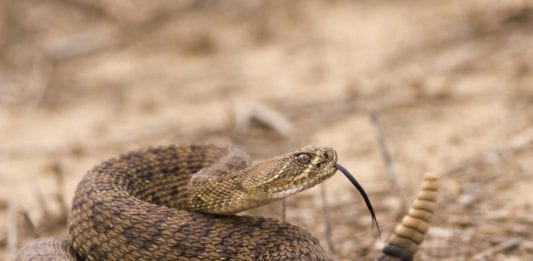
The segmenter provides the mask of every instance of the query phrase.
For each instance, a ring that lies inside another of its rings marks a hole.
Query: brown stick
[[[38,238],[40,235],[40,234],[36,227],[34,222],[33,222],[28,214],[28,213],[25,208],[20,208],[19,210],[19,214],[21,215],[24,220],[24,222],[28,225],[30,232],[30,233],[34,238]]]
[[[54,196],[55,200],[58,204],[60,207],[60,217],[66,217],[68,214],[68,206],[65,199],[63,195],[64,187],[64,172],[59,163],[55,162],[51,167],[53,176],[54,176],[56,185],[56,191]]]
[[[51,220],[52,216],[47,205],[45,200],[43,199],[45,198],[42,192],[38,186],[36,185],[34,185],[34,195],[37,201],[43,215],[43,219],[46,220]]]
[[[408,202],[407,197],[401,188],[398,181],[395,166],[391,156],[390,155],[387,144],[382,124],[381,123],[381,119],[380,115],[378,111],[372,111],[371,114],[372,121],[375,128],[379,146],[379,150],[387,170],[387,173],[393,186],[397,193],[400,193],[403,199],[402,204],[402,210],[407,211]]]
[[[0,247],[5,247],[7,243],[7,232],[3,230],[1,231],[0,232]]]
[[[15,199],[11,199],[8,204],[7,219],[7,244],[8,252],[10,256],[14,256],[18,248],[19,233],[18,228],[18,204]]]
[[[493,247],[487,249],[479,253],[474,256],[474,260],[485,260],[491,256],[492,256],[498,253],[512,249],[516,247],[521,243],[521,239],[519,238],[511,238]]]
[[[337,253],[333,243],[332,236],[332,231],[331,218],[329,214],[329,205],[327,201],[326,194],[326,187],[324,183],[320,184],[321,191],[322,205],[322,210],[325,221],[325,233],[327,245],[331,253],[333,254]]]

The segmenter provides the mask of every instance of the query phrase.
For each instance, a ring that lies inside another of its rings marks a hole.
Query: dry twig
[[[31,235],[35,238],[39,237],[40,234],[39,233],[34,223],[31,219],[28,213],[25,208],[20,208],[18,212],[22,217],[24,221],[27,225],[29,227],[29,231]]]
[[[7,243],[7,232],[3,230],[1,231],[0,232],[0,247],[5,247]]]
[[[474,260],[488,260],[488,258],[498,253],[512,249],[516,247],[521,243],[521,239],[517,238],[511,238],[495,246],[485,250],[479,253],[474,256]]]
[[[9,254],[13,257],[16,252],[18,247],[19,234],[18,227],[18,203],[12,198],[9,202],[7,214],[7,245]]]
[[[63,169],[62,169],[60,164],[56,162],[54,162],[51,166],[52,173],[55,179],[56,187],[56,191],[54,195],[55,200],[59,206],[60,208],[60,217],[65,216],[65,218],[68,214],[68,206],[65,199],[63,195],[64,187],[64,174]]]
[[[325,231],[326,241],[329,249],[334,255],[336,252],[332,238],[332,232],[331,219],[329,213],[329,207],[326,196],[326,187],[324,183],[320,184],[321,191],[322,205],[322,210],[325,221]]]
[[[372,111],[371,114],[372,121],[375,128],[378,140],[379,146],[379,150],[387,170],[388,175],[392,184],[397,192],[401,194],[403,199],[402,204],[402,208],[406,213],[409,203],[407,197],[401,188],[398,181],[395,166],[391,156],[390,155],[387,144],[383,128],[381,122],[380,114],[376,111]]]
[[[41,212],[43,216],[43,220],[51,220],[52,216],[50,211],[46,203],[45,198],[42,192],[37,185],[34,185],[34,196],[37,201],[40,208]]]
[[[251,124],[254,120],[269,127],[277,133],[283,136],[288,137],[293,131],[293,126],[291,122],[282,114],[278,112],[273,109],[261,104],[255,103],[251,103],[240,106],[236,111],[236,126],[235,128],[237,133],[246,133],[249,129]]]
[[[489,151],[479,154],[455,164],[445,170],[441,176],[449,175],[454,173],[458,173],[470,167],[485,164],[491,159],[495,157],[499,157],[507,152],[515,152],[524,151],[531,148],[533,145],[533,128],[528,128],[521,131],[515,135],[505,143]]]

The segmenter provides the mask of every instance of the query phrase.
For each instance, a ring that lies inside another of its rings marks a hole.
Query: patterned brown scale
[[[207,145],[173,146],[145,149],[128,153],[100,164],[88,172],[79,184],[74,197],[68,223],[69,237],[39,239],[22,248],[14,260],[248,260],[331,260],[332,258],[308,232],[298,227],[269,218],[229,215],[237,212],[275,201],[311,187],[332,176],[336,171],[336,152],[329,148],[309,146],[294,152],[271,158],[250,166],[247,154],[232,146]]]
[[[333,149],[309,146],[297,151],[269,159],[250,166],[247,154],[232,146],[206,145],[158,147],[131,152],[102,163],[89,171],[79,184],[73,200],[68,225],[69,236],[64,238],[37,240],[20,250],[15,260],[77,260],[77,256],[84,260],[249,260],[285,260],[289,259],[330,260],[329,256],[316,239],[303,229],[274,219],[257,217],[228,215],[271,202],[314,186],[335,173],[336,154]],[[301,154],[307,154],[312,160],[303,164],[297,157]],[[307,175],[305,181],[294,182],[293,178],[303,173]]]
[[[438,176],[435,173],[429,172],[424,175],[424,179],[420,191],[412,205],[408,213],[397,227],[394,234],[390,237],[388,245],[384,246],[383,253],[375,260],[382,261],[408,261],[412,260],[430,226],[430,222],[437,205]]]

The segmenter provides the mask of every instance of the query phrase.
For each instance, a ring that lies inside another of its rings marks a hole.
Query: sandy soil
[[[225,1],[149,1],[29,1],[1,0],[0,5],[0,217],[0,259],[9,259],[10,253],[34,237],[65,233],[64,204],[68,205],[78,181],[90,167],[107,158],[135,148],[157,144],[205,142],[234,142],[258,160],[311,144],[332,146],[338,150],[339,161],[354,173],[372,198],[385,240],[416,193],[424,172],[432,170],[441,175],[442,192],[435,222],[419,254],[418,260],[533,260],[533,42],[533,7],[528,1]],[[319,186],[287,199],[286,220],[309,230],[341,260],[370,260],[378,253],[379,241],[361,197],[343,176],[337,175]],[[274,109],[292,124],[292,129],[276,129],[277,121],[245,126],[237,124],[243,111],[260,106]],[[386,142],[391,154],[399,186],[393,186],[378,146],[379,133],[370,113],[379,113]],[[248,214],[281,217],[280,202],[252,211]],[[32,234],[21,213],[12,216],[15,205],[30,218],[37,228]],[[327,244],[324,198],[331,221],[331,244]],[[18,238],[10,241],[16,220]]]

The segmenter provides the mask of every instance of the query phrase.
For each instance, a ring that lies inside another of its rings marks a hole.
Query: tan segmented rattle
[[[383,254],[376,259],[379,261],[392,261],[396,260],[407,261],[412,260],[414,255],[417,251],[425,236],[429,228],[431,219],[437,206],[438,177],[435,173],[429,172],[425,174],[420,191],[412,205],[408,213],[397,227],[394,233],[389,240],[388,245],[384,247]]]

